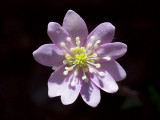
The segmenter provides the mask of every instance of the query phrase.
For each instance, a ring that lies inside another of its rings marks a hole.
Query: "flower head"
[[[99,104],[101,98],[100,93],[100,88],[105,91],[109,93],[115,93],[118,89],[116,82],[122,80],[126,77],[126,73],[122,67],[115,60],[125,54],[127,50],[127,46],[125,44],[118,42],[111,43],[114,35],[115,27],[111,23],[107,22],[103,23],[99,25],[88,35],[87,27],[84,21],[78,14],[71,10],[66,13],[62,26],[55,22],[50,22],[48,25],[48,34],[50,38],[54,44],[46,44],[41,46],[32,53],[36,61],[43,65],[51,67],[54,71],[51,75],[48,81],[48,93],[49,97],[61,96],[61,100],[63,104],[67,105],[73,103],[78,97],[79,93],[84,101],[90,106],[95,107]]]

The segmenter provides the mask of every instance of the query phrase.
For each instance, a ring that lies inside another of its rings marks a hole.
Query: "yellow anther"
[[[85,48],[83,47],[81,47],[81,53],[84,53],[85,52]]]
[[[90,56],[97,57],[97,54],[95,53],[92,55]]]
[[[76,47],[74,48],[76,52],[79,52],[79,47]]]
[[[74,53],[75,49],[73,48],[71,48],[70,51],[72,53]]]
[[[85,67],[83,68],[84,72],[88,72],[88,69]]]
[[[65,58],[66,56],[66,59],[71,59],[72,57],[68,54],[66,54]]]

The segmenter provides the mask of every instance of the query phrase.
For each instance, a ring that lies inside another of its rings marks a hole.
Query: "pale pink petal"
[[[102,77],[97,74],[94,74],[88,73],[91,80],[99,87],[106,92],[110,93],[114,93],[117,92],[118,88],[118,86],[114,79],[113,78],[106,70],[102,69],[99,70],[102,72],[104,72],[104,76]]]
[[[95,51],[98,55],[99,58],[102,59],[105,57],[111,57],[112,60],[119,58],[124,55],[127,51],[127,45],[123,43],[119,42],[113,42],[115,43],[110,43],[99,46],[99,48]]]
[[[88,40],[87,43],[91,42],[90,41],[90,37],[93,36],[95,36],[95,40],[101,40],[101,44],[100,42],[99,45],[106,44],[104,43],[109,43],[113,40],[115,29],[115,28],[111,23],[107,22],[106,22],[104,23],[103,23],[97,26],[89,35],[87,39]]]
[[[56,46],[61,47],[60,45],[63,41],[66,45],[66,47],[70,48],[71,46],[71,45],[67,40],[68,37],[70,37],[69,33],[57,23],[55,22],[50,22],[48,25],[48,31],[47,29],[48,35],[52,41]]]
[[[63,27],[72,37],[74,40],[76,37],[80,37],[81,44],[80,45],[82,46],[84,42],[87,38],[88,34],[88,30],[86,25],[83,19],[75,12],[71,10],[69,10],[66,14],[64,18],[63,25]]]
[[[115,81],[119,81],[125,79],[126,77],[126,72],[125,71],[119,63],[115,61],[111,61],[106,63],[101,63],[101,68],[105,69],[113,78]]]
[[[57,67],[61,65],[63,65],[63,61],[65,58],[61,51],[58,47],[55,46],[57,45],[51,44],[45,44],[41,46],[39,48],[33,52],[33,56],[37,62],[38,62],[43,65],[51,67],[55,66]]]
[[[48,81],[48,93],[49,97],[53,97],[60,96],[64,90],[63,87],[65,84],[64,80],[65,81],[66,80],[66,76],[64,74],[63,76],[63,72],[65,69],[64,70],[65,66],[62,66],[60,67],[52,73]]]
[[[63,91],[61,95],[61,100],[64,105],[72,104],[77,98],[80,92],[82,84],[81,86],[81,84],[80,79],[74,76],[74,75],[73,73],[67,81],[65,81],[65,85],[63,87]],[[76,79],[76,83],[77,82],[75,86],[71,86],[71,82],[74,80]]]
[[[98,87],[90,80],[89,79],[88,83],[84,83],[82,80],[83,84],[82,82],[82,88],[80,92],[82,98],[88,105],[92,107],[96,107],[99,103],[101,99],[100,91]]]

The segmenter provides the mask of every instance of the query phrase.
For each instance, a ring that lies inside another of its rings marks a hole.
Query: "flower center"
[[[80,67],[84,66],[82,67],[86,66],[87,56],[85,53],[83,53],[75,55],[75,59],[74,64],[78,64],[79,66]]]
[[[74,44],[72,42],[70,37],[66,37],[68,38],[66,39],[70,44],[72,46],[69,50],[66,46],[64,42],[61,42],[60,45],[61,47],[65,48],[65,50],[61,52],[65,54],[66,61],[65,59],[62,63],[68,65],[68,67],[65,67],[65,71],[63,73],[64,75],[68,75],[69,72],[73,70],[74,70],[74,74],[76,78],[77,75],[78,77],[79,69],[82,69],[83,73],[82,80],[84,80],[85,83],[88,83],[88,78],[85,72],[96,73],[101,76],[104,76],[104,72],[100,72],[96,70],[102,66],[98,63],[97,63],[99,60],[98,55],[93,51],[98,48],[98,44],[102,41],[100,40],[95,41],[95,37],[93,36],[91,36],[90,39],[90,41],[86,47],[87,48],[81,47],[80,46],[80,38],[78,37],[76,37],[76,45],[78,46],[74,46]],[[71,86],[75,86],[76,81],[75,80],[77,79],[73,79],[71,83]]]

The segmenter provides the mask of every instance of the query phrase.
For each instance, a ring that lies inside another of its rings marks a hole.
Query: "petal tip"
[[[122,43],[123,44],[124,54],[126,54],[128,47],[126,44]]]
[[[70,102],[68,99],[68,101],[62,98],[62,95],[61,97],[61,101],[63,105],[69,105],[73,103],[74,102]]]
[[[114,31],[115,29],[115,27],[112,23],[108,22],[105,22],[101,24],[105,24],[107,27],[111,27]]]
[[[78,14],[76,12],[70,9],[70,10],[67,11],[66,15],[69,14],[67,15],[74,14]]]
[[[125,47],[127,49],[128,46],[124,43],[122,43],[124,49]]]
[[[36,51],[37,50],[33,51],[32,56],[33,54],[33,58],[36,54]]]
[[[107,93],[116,93],[117,92],[119,88],[118,85],[114,85],[116,86],[113,86],[112,90],[111,90]]]
[[[94,104],[90,105],[91,107],[95,108],[99,105],[100,101],[99,102]]]
[[[38,49],[34,51],[33,52],[32,54],[34,59],[38,62]]]
[[[50,26],[51,26],[55,23],[53,22],[49,22],[48,24],[48,28],[50,28]]]
[[[49,98],[53,98],[55,96],[51,96],[53,95],[48,92],[48,96]]]
[[[59,28],[60,25],[58,23],[54,22],[49,22],[48,25],[48,31],[53,31],[53,29]]]
[[[48,97],[51,98],[56,97],[52,92],[52,91],[48,89]]]
[[[125,69],[122,74],[122,79],[120,80],[124,80],[125,79],[127,75]]]
[[[69,13],[75,12],[74,11],[70,9],[66,12]]]

